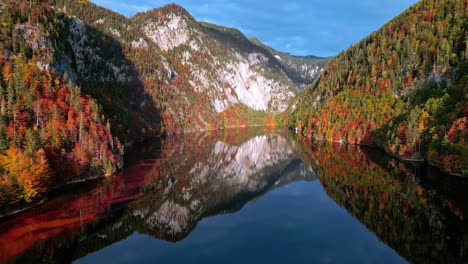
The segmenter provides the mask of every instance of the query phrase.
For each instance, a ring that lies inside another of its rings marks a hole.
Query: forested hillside
[[[95,97],[109,117],[114,131],[123,141],[129,142],[135,139],[149,137],[156,134],[251,125],[260,125],[272,119],[273,115],[285,111],[296,92],[299,81],[294,78],[300,74],[291,69],[287,70],[267,48],[250,42],[239,30],[198,22],[181,6],[172,4],[127,18],[86,1],[66,0],[54,0],[50,2],[65,23],[65,32],[52,67],[61,72],[68,72],[85,91]]]
[[[47,0],[43,1],[7,0],[0,3],[0,204],[14,204],[34,201],[53,187],[91,177],[111,174],[122,166],[123,143],[128,144],[167,133],[257,125],[275,126],[278,121],[275,115],[285,111],[297,91],[300,81],[296,78],[314,78],[305,73],[285,68],[266,45],[250,41],[239,30],[198,22],[180,6],[172,4],[128,18],[84,0]]]
[[[330,60],[321,76],[298,96],[290,110],[289,125],[298,128],[306,137],[380,147],[392,154],[400,157],[417,160],[424,159],[452,174],[468,175],[468,48],[468,23],[467,18],[468,0],[422,0],[363,40]]]
[[[78,180],[83,176],[111,174],[121,167],[120,155],[122,150],[119,140],[111,135],[109,125],[97,103],[89,96],[82,93],[68,78],[57,75],[55,71],[41,67],[40,61],[47,60],[51,49],[60,37],[58,32],[62,26],[56,18],[49,5],[41,1],[23,1],[19,3],[7,0],[6,4],[0,3],[0,158],[0,205],[21,202],[29,202],[47,190],[47,187]]]

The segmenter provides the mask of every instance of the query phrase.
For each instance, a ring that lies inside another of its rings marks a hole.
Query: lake
[[[143,143],[127,151],[126,168],[115,176],[67,187],[42,204],[18,214],[0,219],[0,263],[190,263],[304,263],[466,263],[468,259],[468,185],[467,179],[450,176],[430,166],[405,162],[393,158],[378,150],[340,144],[304,142],[285,130],[245,129],[172,136]]]

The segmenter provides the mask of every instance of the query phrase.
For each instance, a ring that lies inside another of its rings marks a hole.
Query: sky
[[[255,37],[264,43],[278,50],[301,56],[306,55],[313,55],[326,57],[335,55],[352,45],[379,28],[391,19],[418,1],[416,0],[281,0],[152,0],[134,0],[130,1],[114,0],[90,0],[95,3],[129,17],[137,13],[159,7],[174,2],[188,10],[195,19],[220,25],[240,29],[247,37]]]

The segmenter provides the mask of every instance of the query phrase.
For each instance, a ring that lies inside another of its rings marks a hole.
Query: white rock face
[[[40,50],[42,55],[37,61],[37,66],[42,70],[49,69],[50,64],[53,59],[53,52],[50,47],[50,42],[49,38],[40,33],[39,27],[34,25],[24,24],[15,25],[15,29],[18,33],[26,42],[31,49],[35,51]]]
[[[300,65],[299,70],[301,74],[301,77],[307,79],[307,78],[312,79],[316,77],[319,74],[324,71],[324,69],[318,66],[314,66],[306,64],[302,64],[304,65]]]
[[[210,97],[214,111],[221,113],[233,105],[241,103],[252,109],[274,113],[280,113],[287,109],[289,101],[295,95],[291,88],[271,78],[267,78],[261,66],[268,62],[268,58],[263,54],[259,53],[241,54],[232,49],[228,50],[228,54],[234,54],[236,58],[221,59],[212,54],[212,50],[206,47],[219,45],[216,40],[207,40],[212,43],[204,43],[205,34],[194,29],[189,29],[186,17],[170,13],[161,21],[151,21],[143,29],[147,37],[162,50],[167,51],[185,44],[192,50],[182,52],[179,57],[181,63],[189,67],[191,75],[189,82],[195,92],[205,94]],[[202,66],[197,63],[193,55],[196,51],[201,51],[209,62]]]
[[[159,24],[152,22],[148,23],[143,29],[147,37],[153,41],[161,50],[166,51],[185,43],[189,40],[190,31],[189,31],[186,20],[180,16],[174,14],[170,14],[167,20],[161,24]]]
[[[284,87],[279,83],[265,77],[252,69],[252,64],[250,63],[241,62],[236,65],[227,65],[233,69],[237,69],[235,75],[226,76],[227,81],[229,82],[234,89],[240,102],[255,110],[269,111],[275,113],[286,111],[287,106],[286,102],[295,95],[285,87]]]
[[[148,43],[143,38],[139,38],[139,40],[137,41],[135,40],[131,42],[131,46],[135,48],[139,48],[146,49],[148,47]]]
[[[69,30],[70,32],[68,39],[74,54],[76,64],[78,73],[86,78],[88,78],[92,76],[103,81],[110,81],[117,80],[124,83],[127,79],[126,73],[126,66],[122,65],[118,66],[108,60],[103,59],[100,55],[102,51],[98,48],[93,48],[92,41],[89,36],[85,24],[80,20],[72,17]],[[102,75],[96,76],[97,73],[89,67],[90,61],[91,61],[93,65],[105,65],[111,74],[104,76]],[[119,31],[111,29],[113,35],[120,35]]]
[[[44,49],[48,47],[49,43],[48,39],[42,34],[39,31],[39,27],[34,25],[21,24],[14,27],[33,50],[42,49]]]
[[[231,106],[236,104],[241,103],[255,110],[266,111],[272,113],[279,113],[286,110],[289,102],[294,96],[294,92],[291,91],[290,87],[286,87],[281,83],[269,78],[265,77],[258,65],[268,60],[265,56],[258,54],[249,54],[248,58],[245,58],[238,53],[236,62],[230,61],[222,61],[214,60],[213,66],[216,70],[216,75],[208,75],[207,72],[196,65],[191,66],[196,69],[192,71],[192,81],[197,92],[211,93],[214,86],[216,93],[212,94],[213,98],[213,106],[216,112],[223,112]],[[191,64],[188,60],[185,63]]]
[[[112,28],[110,30],[111,34],[119,38],[121,37],[121,33],[116,29]]]
[[[77,68],[78,72],[85,73],[86,71],[86,66],[84,62],[86,56],[94,56],[94,53],[91,48],[87,47],[88,38],[87,37],[85,24],[81,20],[77,19],[72,19],[70,26],[70,35],[68,40],[72,47],[76,60]]]

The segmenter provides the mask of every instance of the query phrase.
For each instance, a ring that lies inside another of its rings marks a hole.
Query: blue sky
[[[130,17],[136,13],[158,7],[174,2],[184,7],[198,20],[205,21],[225,26],[238,28],[246,35],[255,37],[278,50],[288,52],[295,55],[306,55],[329,56],[335,55],[357,42],[378,28],[416,2],[418,0],[299,0],[295,1],[287,0],[181,0],[177,1],[155,0],[135,0],[131,1],[113,0],[92,0],[92,2]]]

